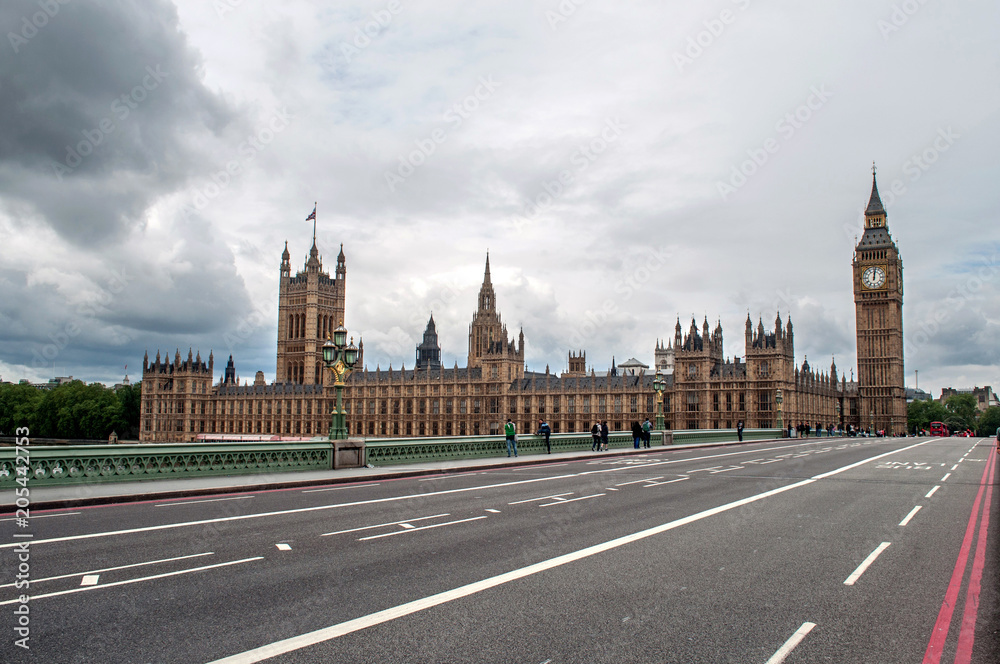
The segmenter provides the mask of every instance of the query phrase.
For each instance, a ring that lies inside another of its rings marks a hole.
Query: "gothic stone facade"
[[[906,426],[902,365],[902,264],[885,226],[885,212],[874,185],[866,216],[866,231],[855,252],[854,269],[860,382],[847,381],[832,363],[828,372],[813,370],[807,361],[795,365],[793,324],[777,316],[770,331],[746,317],[744,358],[724,358],[722,323],[711,329],[706,318],[700,331],[694,319],[685,333],[678,319],[672,341],[656,343],[654,366],[667,370],[664,403],[666,427],[673,429],[733,428],[741,419],[749,429],[779,426],[778,389],[782,393],[781,426],[846,424],[887,429]],[[536,430],[540,418],[549,422],[554,432],[587,432],[595,421],[607,420],[612,430],[629,430],[632,421],[655,420],[653,375],[595,374],[582,351],[568,353],[568,370],[561,373],[527,371],[523,330],[512,340],[499,312],[487,258],[484,278],[469,328],[467,366],[443,367],[433,316],[416,351],[416,368],[357,370],[348,378],[344,396],[350,434],[368,437],[498,435],[509,416],[523,433]],[[277,382],[266,384],[260,371],[252,383],[240,385],[231,356],[221,381],[213,385],[214,358],[211,354],[207,364],[189,350],[188,357],[144,359],[140,440],[147,442],[189,441],[240,436],[255,438],[326,436],[336,395],[321,365],[321,349],[326,336],[343,321],[346,302],[346,261],[341,247],[334,277],[324,272],[314,241],[303,270],[292,278],[287,246],[281,260],[278,326]]]

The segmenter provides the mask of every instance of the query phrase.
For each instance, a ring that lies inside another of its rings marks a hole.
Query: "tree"
[[[953,394],[946,399],[945,408],[952,414],[946,421],[950,427],[954,424],[954,429],[960,430],[971,429],[975,428],[978,417],[978,411],[976,399],[972,394]]]
[[[1000,407],[994,406],[986,409],[981,415],[977,424],[976,433],[980,436],[995,436],[998,428],[1000,428]]]
[[[13,436],[17,428],[28,427],[30,435],[37,435],[35,413],[42,396],[40,391],[29,384],[0,384],[0,435]]]
[[[944,405],[936,401],[930,400],[924,401],[914,401],[908,405],[908,430],[913,432],[929,428],[931,422],[938,421],[944,422],[949,418],[950,414]]]
[[[127,428],[118,432],[120,439],[138,439],[140,427],[141,387],[141,382],[131,385],[123,386],[116,391],[116,395],[122,405],[124,419],[127,424]]]

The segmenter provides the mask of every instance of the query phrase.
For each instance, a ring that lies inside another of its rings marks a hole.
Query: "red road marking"
[[[989,463],[990,474],[987,483],[983,514],[978,535],[972,570],[967,595],[967,599],[959,636],[955,664],[969,664],[971,661],[981,585],[981,580],[984,564],[994,477],[996,468],[995,463]],[[990,462],[994,457],[990,455]]]
[[[986,485],[987,474],[991,468],[988,464],[983,473],[979,490],[976,497],[956,564],[924,657],[922,664],[939,664],[942,656],[944,647],[968,558],[980,505]]]

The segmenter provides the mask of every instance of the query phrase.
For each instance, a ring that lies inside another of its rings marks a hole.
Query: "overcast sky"
[[[834,3],[728,0],[705,3],[556,0],[535,2],[182,0],[42,2],[6,0],[0,10],[0,377],[43,381],[57,374],[110,383],[140,377],[143,352],[215,351],[217,379],[230,352],[242,379],[275,375],[278,264],[286,239],[295,269],[302,268],[313,230],[306,218],[318,201],[318,246],[331,270],[343,242],[348,274],[346,326],[364,341],[367,367],[411,365],[428,316],[434,313],[446,365],[465,365],[470,321],[488,250],[498,305],[512,335],[524,327],[529,369],[565,371],[569,349],[583,349],[598,372],[633,356],[652,365],[655,340],[672,338],[675,321],[723,322],[727,356],[742,356],[746,313],[772,327],[776,312],[794,321],[796,361],[849,373],[856,365],[851,260],[869,195],[874,160],[890,231],[904,258],[905,381],[938,394],[944,386],[1000,385],[1000,227],[997,223],[1000,171],[1000,5],[994,1],[852,0]]]

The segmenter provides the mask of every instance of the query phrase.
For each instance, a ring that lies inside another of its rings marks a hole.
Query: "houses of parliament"
[[[874,175],[864,228],[852,261],[856,316],[858,380],[848,380],[834,364],[822,369],[795,363],[793,322],[777,315],[770,327],[746,317],[744,358],[724,358],[721,322],[711,330],[707,318],[683,328],[679,319],[667,343],[655,342],[653,371],[624,365],[599,374],[587,367],[585,351],[568,351],[567,369],[561,373],[530,371],[525,366],[525,336],[522,329],[514,338],[502,320],[487,258],[476,309],[469,324],[467,366],[443,367],[434,318],[429,319],[411,369],[356,369],[347,379],[344,398],[350,435],[371,438],[500,434],[507,417],[523,432],[535,431],[539,419],[547,420],[554,432],[588,432],[595,421],[607,421],[611,430],[629,430],[633,421],[655,420],[654,370],[664,374],[663,410],[667,429],[731,429],[741,420],[747,428],[774,428],[779,422],[778,390],[782,425],[848,426],[900,432],[906,429],[902,319],[902,260],[890,235]],[[192,353],[143,360],[140,441],[153,442],[244,439],[271,440],[327,436],[336,394],[322,361],[322,345],[346,316],[346,260],[342,246],[332,275],[324,268],[314,241],[302,270],[293,275],[286,242],[280,265],[275,382],[268,384],[259,370],[252,382],[239,383],[232,355],[216,383],[212,353],[206,361]],[[358,366],[364,367],[362,341]]]

